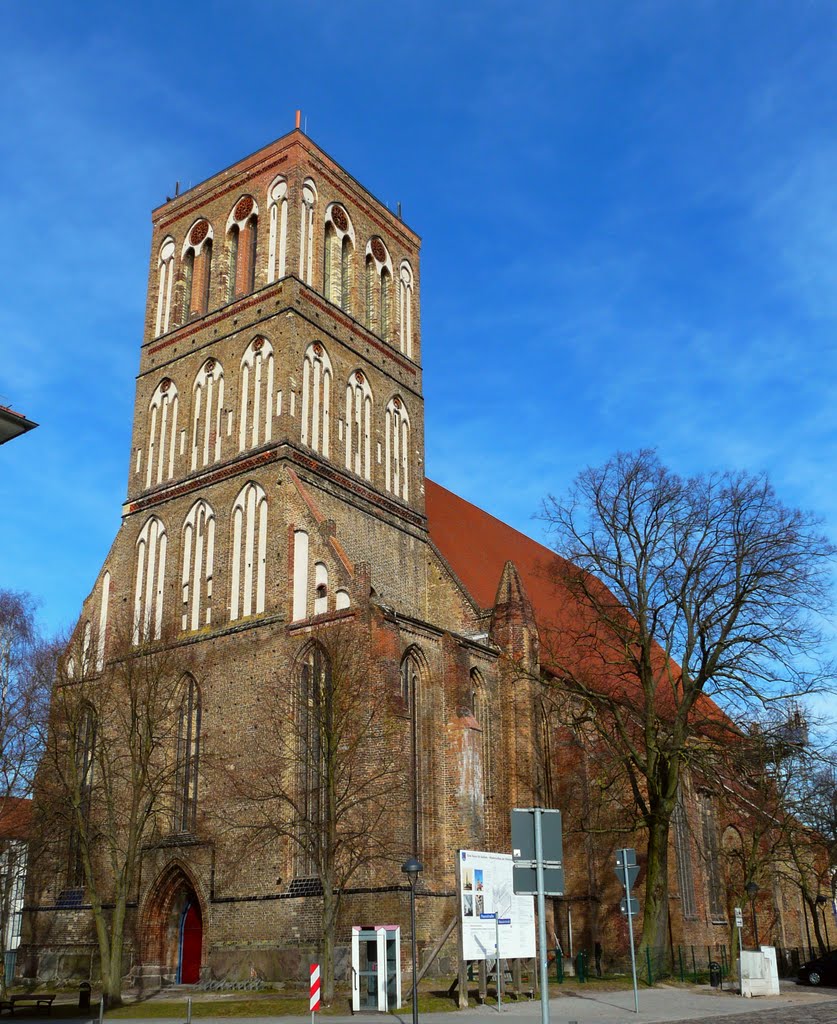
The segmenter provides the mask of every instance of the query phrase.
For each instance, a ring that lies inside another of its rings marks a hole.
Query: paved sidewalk
[[[721,1024],[837,1024],[837,990],[819,990],[792,986],[779,996],[744,999],[734,995],[665,987],[639,991],[640,1016],[633,1013],[633,994],[631,990],[560,995],[550,1000],[550,1024],[705,1024],[709,1021],[717,1021]],[[540,1003],[536,1000],[523,1003],[511,1002],[503,1005],[502,1014],[493,1005],[452,1012],[422,1013],[421,1020],[433,1024],[496,1024],[540,1024]],[[320,1017],[319,1024],[411,1024],[411,1010],[407,1007],[389,1015],[371,1013]],[[196,1024],[229,1024],[233,1019],[252,1024],[307,1024],[308,1017],[203,1017],[195,1019]],[[148,1020],[121,1018],[119,1024],[149,1024]]]

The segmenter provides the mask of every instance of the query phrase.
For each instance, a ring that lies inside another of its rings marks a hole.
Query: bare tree
[[[35,616],[35,603],[29,594],[0,590],[0,963],[4,963],[7,943],[18,911],[29,855],[30,798],[37,765],[43,750],[51,679],[54,662],[54,649],[39,633]],[[5,969],[0,974],[0,993],[5,996],[6,986]]]
[[[397,719],[383,681],[372,670],[362,640],[349,624],[335,623],[317,628],[295,659],[280,667],[275,687],[260,695],[257,720],[242,764],[233,762],[228,775],[232,799],[225,802],[225,820],[251,848],[282,846],[298,886],[322,895],[320,953],[323,1001],[328,1005],[333,1000],[335,936],[344,892],[352,882],[369,884],[376,870],[390,862],[399,848],[397,830],[392,827],[393,811],[406,805],[402,761],[395,757],[403,738],[403,723]]]
[[[822,661],[824,645],[819,616],[828,608],[833,549],[813,517],[783,505],[764,476],[724,473],[684,479],[662,465],[653,450],[617,455],[603,466],[582,471],[565,500],[548,497],[542,510],[562,559],[555,571],[558,613],[545,641],[543,659],[556,683],[575,697],[574,704],[619,760],[647,835],[646,881],[641,944],[647,947],[663,948],[667,935],[669,831],[684,767],[739,735],[734,722],[759,707],[820,688],[826,675]]]
[[[99,665],[91,653],[98,648],[89,630],[79,630],[61,658],[53,694],[50,727],[36,794],[41,827],[50,834],[66,856],[67,886],[84,887],[90,903],[99,950],[104,1005],[120,1006],[128,902],[133,899],[143,845],[158,834],[171,831],[178,769],[178,715],[188,663],[183,650],[165,643],[135,645],[129,629],[115,630],[109,641],[108,659]]]

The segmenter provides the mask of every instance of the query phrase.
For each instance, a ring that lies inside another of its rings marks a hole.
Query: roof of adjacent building
[[[0,839],[29,839],[33,812],[33,803],[31,798],[24,798],[12,796],[8,796],[0,801]]]
[[[4,405],[0,404],[0,445],[17,437],[36,427],[38,424],[29,420],[23,415]]]

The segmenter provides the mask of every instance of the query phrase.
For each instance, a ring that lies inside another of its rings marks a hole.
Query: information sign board
[[[501,954],[503,958],[530,958],[536,956],[534,902],[531,896],[515,895],[512,882],[513,862],[511,855],[484,851],[459,850],[458,857],[460,908],[462,927],[462,951],[464,960],[483,960],[494,957],[497,938],[497,923],[504,925],[501,940]],[[499,922],[495,922],[495,913],[500,915]]]

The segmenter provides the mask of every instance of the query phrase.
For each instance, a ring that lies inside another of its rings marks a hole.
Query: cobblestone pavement
[[[830,1024],[837,1021],[837,1001],[819,1003],[788,1005],[781,1008],[758,1012],[757,1024]],[[721,1016],[701,1016],[678,1022],[678,1024],[712,1024],[712,1022],[723,1022],[723,1024],[754,1024],[754,1016],[753,1011],[739,1014],[729,1014]]]

